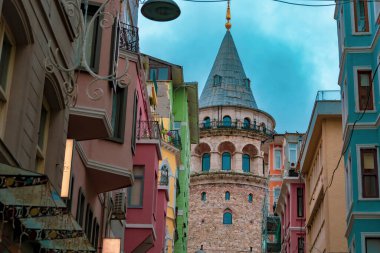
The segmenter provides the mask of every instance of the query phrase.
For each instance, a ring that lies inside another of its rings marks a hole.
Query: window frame
[[[80,226],[83,226],[84,215],[85,211],[85,207],[84,205],[86,201],[86,199],[84,195],[81,186],[78,191],[77,205],[76,216],[76,220]]]
[[[348,214],[350,211],[352,207],[353,201],[353,193],[352,184],[353,186],[352,177],[352,162],[351,153],[349,153],[348,156],[347,160],[345,164],[345,172],[346,180],[345,184],[346,188],[346,213]]]
[[[361,238],[361,247],[362,251],[360,252],[366,253],[366,239],[369,238],[380,238],[380,232],[362,232],[361,234],[360,232]],[[355,245],[353,242],[352,244],[355,249]],[[354,238],[351,240],[354,241]]]
[[[232,225],[233,223],[233,218],[232,211],[230,209],[226,209],[223,213],[223,224],[226,225]],[[229,215],[229,217],[226,216]]]
[[[206,192],[202,192],[201,195],[201,201],[203,202],[207,201],[207,193]]]
[[[249,203],[253,203],[253,195],[251,192],[248,196],[248,201]]]
[[[359,154],[359,159],[357,159],[361,162],[359,163],[360,173],[360,183],[361,181],[360,187],[360,191],[361,189],[360,195],[361,199],[366,200],[374,199],[378,199],[380,198],[379,189],[379,173],[378,154],[378,150],[375,145],[371,147],[361,147],[360,146],[358,156]],[[377,196],[373,197],[369,197],[365,196],[364,187],[364,182],[363,180],[364,176],[375,176],[377,180],[376,181],[376,190]],[[375,173],[364,173],[364,167],[363,169],[364,164],[364,160],[363,158],[364,152],[361,152],[365,150],[371,150],[372,153],[374,153],[375,163],[375,167],[374,169]]]
[[[7,22],[3,19],[5,18],[0,17],[0,60],[1,58],[3,41],[5,37],[6,36],[8,40],[11,45],[11,52],[8,60],[8,64],[6,72],[6,76],[5,87],[4,89],[0,84],[0,113],[3,111],[1,110],[3,106],[1,103],[2,102],[6,103],[9,99],[14,67],[15,62],[16,46],[15,40],[12,34],[10,29],[6,23]]]
[[[250,170],[250,166],[251,158],[249,154],[243,154],[242,157],[242,171],[246,173],[252,172]],[[248,171],[246,168],[245,170],[244,163],[245,165],[244,161],[248,161]],[[246,160],[247,159],[249,160]]]
[[[229,115],[225,115],[224,117],[223,115],[222,123],[223,127],[231,127],[232,125],[232,119]]]
[[[243,123],[242,128],[245,129],[249,129],[251,124],[251,122],[250,118],[246,117],[243,119]]]
[[[374,91],[372,76],[372,70],[370,69],[357,69],[356,73],[355,71],[356,76],[356,80],[357,100],[357,110],[361,112],[363,112],[365,108],[366,107],[362,107],[361,98],[361,93],[363,92],[361,88],[361,75],[363,74],[367,74],[369,77],[369,85],[370,93],[369,100],[370,98],[369,103],[365,105],[367,106],[366,112],[369,111],[373,111],[375,110]]]
[[[211,128],[211,120],[209,116],[205,116],[207,117],[204,117],[203,122],[203,127],[206,128]]]
[[[46,97],[44,96],[43,95],[42,105],[41,103],[40,118],[38,128],[37,136],[36,155],[35,161],[36,165],[36,170],[39,172],[43,173],[45,169],[45,160],[48,143],[50,127],[50,119],[52,110],[51,109]],[[46,112],[46,116],[43,123],[41,120],[41,118],[43,110],[47,111]],[[41,134],[40,136],[41,129],[43,132],[42,138],[42,142],[41,144],[40,141]],[[41,122],[45,125],[41,128]],[[42,148],[40,145],[42,144]]]
[[[305,253],[305,237],[301,235],[299,235],[297,239],[297,252],[300,253]],[[302,250],[300,247],[301,241],[302,243]]]
[[[369,21],[371,20],[370,13],[368,10],[368,1],[366,0],[353,0],[351,3],[351,18],[352,34],[355,35],[365,35],[370,34],[371,30],[371,25]],[[358,1],[363,1],[364,3],[365,11],[364,9],[366,21],[366,30],[364,31],[360,31],[358,30],[357,15],[357,5],[356,5]]]
[[[111,123],[113,130],[112,136],[109,139],[109,140],[120,143],[124,143],[125,126],[126,116],[126,111],[128,96],[128,87],[123,88],[117,87],[115,92],[113,92],[112,110],[111,117]],[[114,103],[116,103],[116,109],[114,112]]]
[[[296,188],[297,194],[297,218],[303,218],[305,213],[304,202],[304,188],[302,187],[298,187]]]
[[[225,200],[228,201],[230,200],[230,193],[231,192],[227,191],[225,193]]]
[[[282,149],[280,148],[275,148],[274,151],[274,169],[277,170],[281,170],[282,166]],[[280,157],[279,156],[280,162],[280,164],[277,168],[277,160],[276,153],[279,153]]]
[[[297,143],[291,142],[289,143],[288,144],[288,149],[289,161],[289,165],[291,168],[295,168],[297,163],[298,150],[297,149]],[[290,161],[291,157],[291,150],[295,150],[295,159],[293,167],[292,164],[291,166],[292,162],[291,159]],[[294,148],[291,148],[291,145],[294,145]]]
[[[201,160],[202,166],[202,172],[208,172],[210,171],[211,157],[210,153],[204,153],[202,156]],[[208,169],[206,170],[204,166],[204,162],[205,156],[208,156]]]
[[[170,78],[171,72],[169,67],[165,66],[153,66],[149,68],[149,76],[148,80],[151,81],[153,81],[154,80],[152,74],[154,70],[155,76],[156,74],[155,79],[157,81],[166,81],[170,80]],[[164,68],[167,72],[167,79],[161,79],[160,74],[161,71],[159,70],[163,70]]]
[[[223,152],[222,155],[222,171],[231,171],[232,156],[230,152]],[[229,161],[229,165],[227,169],[225,169],[225,168],[224,164],[225,166],[224,158],[228,153]]]
[[[140,190],[139,195],[139,204],[135,205],[133,205],[131,204],[132,194],[132,188],[136,185],[134,185],[127,189],[128,195],[127,208],[143,208],[144,202],[145,183],[145,174],[146,168],[143,166],[138,166],[140,170],[140,168],[141,168],[143,172],[142,175],[134,175],[135,182],[137,180],[141,180]],[[134,170],[136,169],[134,166]]]

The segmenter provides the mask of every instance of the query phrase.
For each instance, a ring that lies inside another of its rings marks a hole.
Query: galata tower
[[[266,189],[267,151],[264,144],[271,139],[274,132],[275,122],[272,116],[258,108],[252,92],[250,79],[246,75],[233,40],[230,30],[230,7],[228,2],[226,32],[200,98],[199,104],[200,140],[198,145],[192,145],[191,156],[190,196],[189,206],[190,210],[189,218],[188,253],[201,252],[216,253],[251,252],[261,252],[261,238],[263,203]]]

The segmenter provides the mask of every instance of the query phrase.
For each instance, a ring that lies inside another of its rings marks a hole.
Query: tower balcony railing
[[[181,138],[178,130],[171,130],[167,131],[161,131],[161,137],[163,141],[179,149],[181,149]]]
[[[202,130],[215,129],[239,129],[263,134],[271,136],[275,134],[275,131],[269,129],[264,126],[265,125],[250,124],[243,122],[236,121],[234,122],[217,121],[213,121],[211,122],[204,122],[200,124],[200,129]]]
[[[160,126],[158,121],[140,121],[137,126],[137,139],[152,139],[161,140]]]
[[[341,94],[339,90],[320,90],[319,92],[318,90],[316,97],[316,101],[337,101],[341,100]]]
[[[123,23],[120,23],[120,37],[119,46],[121,49],[125,49],[125,50],[137,53],[139,52],[139,34],[138,27]]]

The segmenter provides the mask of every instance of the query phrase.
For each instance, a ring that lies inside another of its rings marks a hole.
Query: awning
[[[23,232],[27,235],[28,239],[38,242],[43,248],[53,252],[84,252],[95,251],[88,239],[84,235],[83,230],[68,211],[64,202],[49,181],[48,177],[45,175],[6,165],[0,163],[0,211],[5,211],[4,220],[10,220],[15,219],[19,220],[22,225]]]
[[[33,218],[25,218],[19,219],[24,228],[24,232],[28,234],[30,240],[47,240],[71,238],[74,238],[83,236],[83,232],[81,227],[79,225],[71,215],[72,214],[63,214],[65,215],[53,216],[49,216]]]
[[[82,253],[80,252],[86,252],[90,251],[93,252],[97,250],[89,243],[89,242],[87,238],[83,236],[84,237],[80,237],[69,239],[45,240],[39,241],[41,248],[48,250],[52,250],[57,253],[64,252],[68,252],[70,251]]]
[[[14,167],[13,167],[3,164],[0,163],[0,188],[18,187],[32,185],[45,184],[48,182],[48,178],[44,175],[29,171]]]

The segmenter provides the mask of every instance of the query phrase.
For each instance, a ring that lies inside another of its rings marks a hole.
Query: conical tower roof
[[[201,95],[199,103],[199,107],[220,106],[225,105],[240,106],[250,108],[257,109],[257,105],[250,87],[250,81],[246,75],[237,51],[236,47],[229,29],[228,29],[223,39],[213,66]]]

